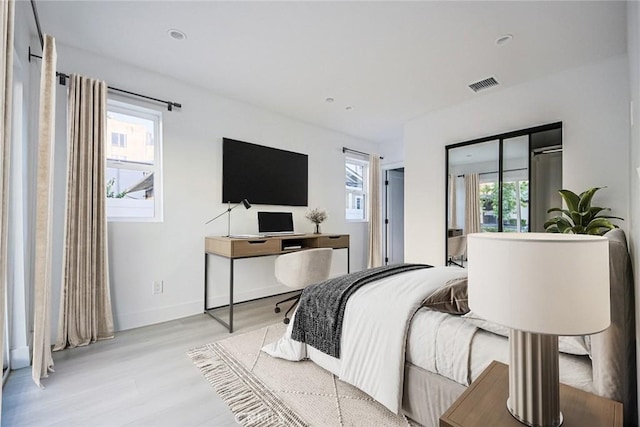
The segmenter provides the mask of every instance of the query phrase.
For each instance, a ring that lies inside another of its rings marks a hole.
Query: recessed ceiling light
[[[171,38],[175,39],[176,40],[184,40],[188,37],[187,36],[183,31],[176,29],[170,29],[167,31]]]
[[[353,110],[353,107],[351,106],[346,106],[345,109],[346,110],[348,111]]]
[[[505,34],[505,35],[498,37],[495,42],[496,45],[501,46],[507,44],[513,39],[513,35],[511,34]]]
[[[330,103],[334,102],[335,99],[331,97],[328,97],[324,100],[328,103]]]

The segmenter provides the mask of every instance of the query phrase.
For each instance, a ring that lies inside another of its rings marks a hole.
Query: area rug
[[[251,332],[235,336],[191,350],[187,354],[219,395],[229,406],[239,424],[246,426],[258,426],[262,427],[281,426],[406,426],[414,425],[406,417],[394,414],[366,394],[354,387],[341,381],[331,373],[309,361],[292,362],[272,357],[260,350],[263,346],[280,338],[285,330],[285,325],[277,324]]]

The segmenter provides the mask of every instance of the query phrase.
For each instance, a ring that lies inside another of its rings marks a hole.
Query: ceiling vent
[[[470,84],[469,87],[470,88],[475,92],[477,92],[481,90],[487,89],[491,87],[496,86],[499,84],[497,80],[493,77],[490,77],[483,80]]]

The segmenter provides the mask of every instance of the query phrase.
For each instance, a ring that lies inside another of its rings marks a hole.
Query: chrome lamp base
[[[525,425],[536,427],[559,427],[563,421],[559,401],[559,376],[558,337],[554,335],[535,334],[512,329],[510,333],[509,396],[507,403],[507,407],[512,416]]]

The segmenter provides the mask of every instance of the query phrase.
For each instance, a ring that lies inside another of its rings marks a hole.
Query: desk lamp
[[[608,239],[598,236],[545,233],[475,233],[468,235],[468,292],[470,309],[480,317],[510,328],[509,397],[507,401],[508,411],[520,422],[529,426],[554,427],[561,425],[563,420],[559,404],[558,335],[582,335],[600,332],[610,325],[610,304]]]
[[[251,208],[251,205],[247,199],[246,198],[241,201],[241,202],[237,204],[232,207],[230,200],[228,203],[228,208],[224,211],[215,217],[206,222],[205,224],[208,224],[218,218],[225,214],[225,213],[228,214],[228,231],[226,237],[230,237],[230,212],[237,207],[242,204],[247,209]]]

